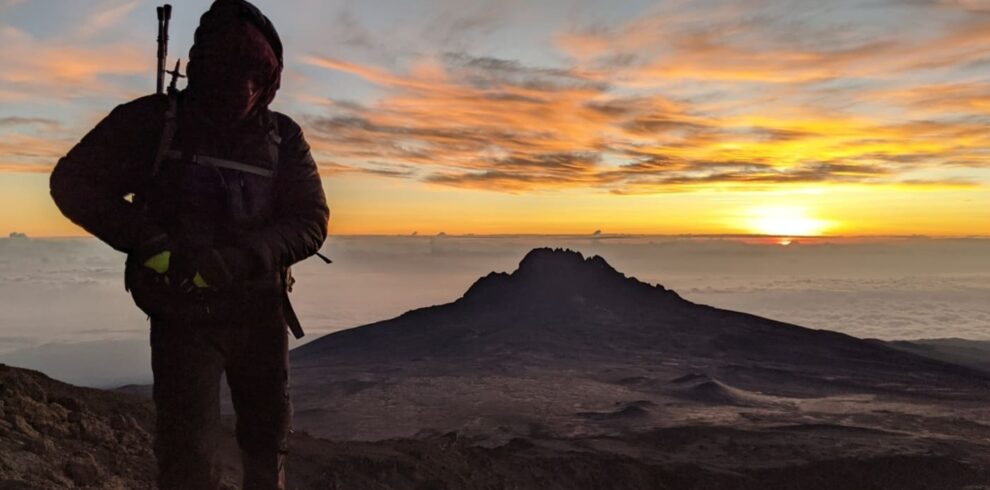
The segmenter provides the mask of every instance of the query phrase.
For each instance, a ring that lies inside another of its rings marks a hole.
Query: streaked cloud
[[[61,125],[57,120],[45,118],[35,117],[11,116],[0,117],[0,127],[34,126],[37,126],[47,128],[56,128]]]
[[[80,45],[69,40],[42,40],[16,28],[8,26],[0,26],[0,43],[6,47],[0,53],[0,85],[0,101],[26,101],[45,98],[68,98],[126,92],[122,85],[106,78],[110,76],[122,76],[148,73],[150,57],[138,47],[128,43],[92,45]]]
[[[597,189],[618,193],[642,193],[720,188],[763,190],[770,186],[817,184],[937,186],[974,186],[987,184],[970,174],[949,175],[948,167],[986,168],[987,140],[979,133],[988,105],[978,71],[990,55],[990,19],[970,15],[979,6],[972,2],[922,2],[877,6],[850,5],[867,17],[889,13],[893,18],[926,16],[931,25],[907,36],[897,23],[843,18],[824,20],[756,2],[705,4],[689,2],[672,7],[656,7],[625,19],[555,26],[550,49],[561,61],[554,65],[525,64],[519,60],[457,52],[425,52],[390,67],[309,53],[301,59],[305,64],[356,77],[379,88],[380,98],[360,103],[330,98],[327,112],[307,120],[326,157],[359,171],[372,161],[419,169],[401,174],[427,183],[512,192],[565,187]],[[362,46],[384,45],[384,40],[348,16],[348,30]]]
[[[75,140],[66,137],[58,138],[47,135],[43,132],[31,134],[16,132],[1,132],[0,138],[0,171],[50,172],[56,161],[67,152]],[[0,123],[0,128],[4,127]]]
[[[622,193],[659,191],[658,186],[692,186],[807,183],[907,184],[909,173],[943,165],[987,165],[981,153],[986,140],[973,134],[973,121],[934,118],[904,123],[837,113],[810,114],[775,118],[773,114],[726,114],[716,110],[699,110],[687,99],[659,95],[623,96],[611,86],[588,77],[579,67],[564,69],[529,67],[510,60],[468,58],[464,55],[447,55],[418,63],[410,73],[393,73],[374,67],[316,57],[306,58],[313,65],[346,72],[391,89],[390,95],[370,105],[334,100],[326,115],[309,118],[313,138],[322,142],[328,157],[361,168],[363,161],[381,160],[422,169],[405,175],[432,183],[510,191],[555,187],[594,187]],[[946,184],[958,185],[966,179],[944,180]],[[926,185],[940,185],[940,179],[929,179]]]
[[[84,19],[79,25],[76,35],[82,38],[88,38],[103,32],[118,25],[125,20],[127,16],[139,6],[141,2],[137,0],[130,0],[128,1],[101,5],[93,12]]]
[[[933,26],[908,36],[884,23],[811,16],[757,2],[689,3],[648,8],[615,20],[576,17],[547,27],[549,45],[537,47],[558,61],[552,65],[472,52],[480,49],[471,39],[512,28],[504,2],[477,2],[455,12],[441,9],[420,19],[419,45],[396,45],[394,37],[369,27],[359,11],[341,7],[330,22],[338,28],[328,36],[345,47],[379,54],[385,65],[322,54],[313,48],[294,58],[305,65],[349,76],[376,87],[377,97],[352,100],[296,94],[297,100],[321,100],[305,118],[325,172],[355,172],[436,184],[512,192],[567,187],[630,193],[721,187],[758,190],[767,185],[808,184],[981,184],[966,176],[925,175],[928,168],[950,165],[984,167],[985,139],[972,131],[988,105],[981,80],[953,81],[928,75],[949,70],[969,70],[990,56],[990,19],[971,15],[979,2],[921,2],[883,6],[895,17],[930,15]],[[102,3],[91,10],[70,37],[39,39],[12,26],[4,26],[0,36],[18,49],[5,51],[2,97],[27,99],[52,91],[71,98],[113,89],[107,77],[146,72],[150,57],[125,43],[70,45],[121,23],[136,9],[137,1]],[[295,68],[292,75],[316,94],[321,89]],[[873,16],[868,6],[852,6]]]

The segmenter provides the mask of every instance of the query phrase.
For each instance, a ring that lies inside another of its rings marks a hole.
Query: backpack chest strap
[[[268,178],[273,178],[274,172],[270,169],[235,161],[208,156],[196,154],[185,156],[179,150],[169,150],[166,154],[168,158],[173,159],[189,161],[193,163],[210,167],[226,168],[262,176]]]

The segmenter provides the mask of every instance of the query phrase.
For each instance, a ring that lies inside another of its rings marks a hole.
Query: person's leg
[[[288,388],[288,344],[287,331],[277,303],[270,309],[266,308],[252,319],[234,327],[236,337],[230,341],[232,350],[227,367],[227,378],[235,411],[237,415],[236,434],[242,455],[244,490],[281,490],[285,488],[284,458],[287,452],[288,435],[291,418],[291,405]]]
[[[153,396],[156,408],[156,428],[153,447],[158,465],[158,483],[161,490],[181,489],[185,490],[218,489],[221,474],[216,457],[220,427],[219,384],[224,365],[223,352],[212,337],[216,332],[208,326],[198,326],[152,318],[150,335],[154,381]]]

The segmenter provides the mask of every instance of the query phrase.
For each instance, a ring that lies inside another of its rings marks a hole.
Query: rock
[[[122,430],[131,430],[137,428],[138,424],[130,415],[120,413],[116,413],[113,417],[110,424],[113,429],[121,431]]]
[[[101,481],[102,471],[90,454],[78,453],[72,457],[66,465],[64,472],[76,485],[83,486],[93,486]]]
[[[57,420],[61,421],[65,420],[70,412],[70,410],[59,404],[50,403],[43,406],[48,417]]]
[[[0,490],[43,490],[46,488],[23,480],[9,479],[2,479],[0,482]]]
[[[42,386],[33,379],[27,376],[18,376],[8,380],[5,384],[4,394],[11,393],[18,393],[22,396],[37,401],[46,402],[47,394]]]
[[[46,438],[30,439],[25,445],[25,449],[40,456],[47,456],[55,453],[55,446],[52,440]]]
[[[40,434],[31,426],[23,416],[19,415],[15,415],[13,418],[13,423],[14,429],[31,439],[39,438]]]
[[[85,417],[79,423],[79,434],[81,439],[88,442],[104,445],[113,444],[117,441],[112,429],[101,421],[95,418]]]
[[[30,400],[25,403],[25,408],[29,410],[25,413],[32,427],[41,433],[54,438],[61,438],[69,435],[69,429],[65,422],[67,417],[68,411],[60,405],[35,402],[36,401]]]
[[[71,428],[63,423],[53,423],[48,421],[32,424],[41,433],[51,438],[65,438],[71,436]]]
[[[84,406],[82,402],[75,398],[66,396],[51,399],[50,402],[60,405],[66,409],[73,412],[78,411],[82,411]]]

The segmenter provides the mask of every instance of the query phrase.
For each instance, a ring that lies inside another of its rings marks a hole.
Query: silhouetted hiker
[[[217,0],[202,17],[189,55],[188,88],[170,95],[145,96],[117,107],[58,162],[51,176],[51,195],[65,216],[127,256],[125,284],[139,307],[149,315],[157,426],[154,445],[161,489],[210,489],[218,487],[216,452],[219,423],[219,381],[225,370],[237,416],[236,432],[244,466],[244,489],[284,489],[284,461],[291,411],[288,389],[287,325],[301,335],[285,293],[292,280],[287,267],[317,252],[326,237],[329,213],[317,168],[299,126],[288,117],[267,109],[281,83],[282,45],[273,25],[256,7],[242,0]]]

